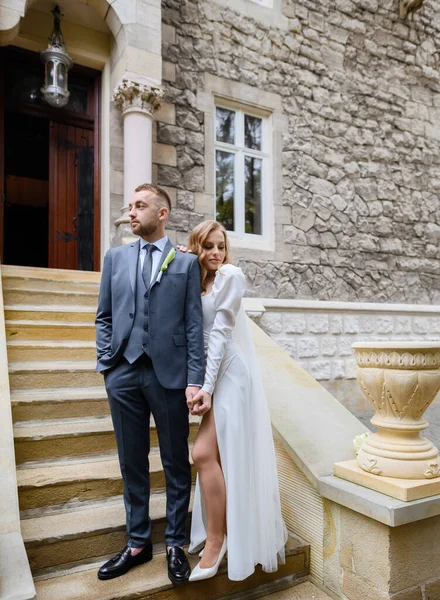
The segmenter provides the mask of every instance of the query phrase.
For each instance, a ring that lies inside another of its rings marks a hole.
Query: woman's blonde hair
[[[206,293],[206,281],[208,273],[207,269],[203,265],[203,261],[205,254],[204,245],[209,235],[214,231],[218,230],[222,232],[225,240],[225,257],[222,264],[226,264],[230,262],[229,249],[229,244],[225,228],[219,222],[211,220],[206,220],[197,225],[191,232],[189,240],[189,250],[198,256],[201,272],[201,287],[202,293]]]

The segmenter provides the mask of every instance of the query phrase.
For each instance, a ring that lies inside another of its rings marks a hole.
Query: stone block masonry
[[[440,85],[439,66],[440,28],[437,17],[440,12],[440,0],[425,1],[423,8],[406,21],[399,19],[397,2],[370,0],[284,0],[279,19],[260,20],[252,2],[239,2],[240,13],[218,0],[162,0],[162,14],[167,33],[163,40],[164,82],[168,89],[167,102],[176,105],[176,125],[158,124],[158,142],[176,146],[176,165],[158,168],[158,184],[178,188],[177,206],[188,215],[176,233],[176,240],[185,242],[190,228],[203,218],[213,218],[212,202],[193,202],[193,194],[205,195],[205,145],[212,142],[205,129],[204,113],[197,108],[197,94],[204,90],[205,73],[255,87],[257,99],[259,90],[279,95],[288,124],[273,156],[274,174],[280,173],[281,185],[274,212],[274,251],[260,252],[257,257],[251,246],[234,250],[234,257],[247,273],[253,297],[429,304],[440,301],[440,175]],[[328,371],[329,354],[324,355],[322,369]],[[316,351],[305,342],[300,352]]]

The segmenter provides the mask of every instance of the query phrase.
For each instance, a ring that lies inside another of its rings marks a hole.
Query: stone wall
[[[440,335],[440,307],[413,305],[329,302],[315,301],[261,299],[257,301],[266,312],[259,313],[256,301],[247,301],[249,310],[254,312],[256,323],[303,368],[307,371],[354,414],[360,416],[373,411],[372,407],[361,392],[356,379],[356,366],[355,355],[351,345],[356,341],[381,340],[438,340]]]
[[[256,253],[250,248],[234,249],[235,260],[244,268],[251,283],[251,296],[329,300],[430,303],[440,300],[440,204],[439,193],[440,91],[439,64],[440,30],[440,0],[425,2],[421,10],[405,21],[398,18],[398,0],[284,0],[282,8],[264,9],[250,0],[239,0],[236,13],[228,0],[162,0],[164,83],[168,89],[168,101],[176,106],[176,124],[157,123],[157,142],[176,146],[176,166],[158,165],[157,182],[176,190],[177,206],[170,224],[176,240],[185,242],[189,229],[202,218],[212,218],[212,203],[206,201],[205,145],[211,143],[204,128],[204,112],[198,109],[197,96],[204,88],[204,73],[243,83],[280,96],[287,125],[279,153],[274,154],[274,171],[282,171],[282,189],[276,201],[274,232],[275,250]]]
[[[368,517],[329,502],[330,510],[325,514],[327,532],[325,582],[329,589],[339,597],[349,600],[438,600],[440,596],[440,571],[437,560],[439,549],[436,539],[440,526],[440,520],[438,516],[396,527],[389,527]]]

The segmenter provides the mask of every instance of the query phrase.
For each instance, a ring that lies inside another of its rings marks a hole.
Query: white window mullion
[[[244,214],[244,153],[240,149],[236,154],[236,202],[235,206],[236,232],[239,236],[244,236],[244,221],[245,223]]]
[[[268,219],[267,203],[268,191],[268,165],[269,161],[267,158],[263,158],[262,163],[262,183],[261,187],[262,191],[262,208],[261,206],[262,214],[262,230],[261,234],[263,238],[266,238]]]
[[[263,161],[264,176],[263,197],[263,213],[264,217],[263,222],[263,236],[267,241],[270,237],[270,233],[273,229],[274,225],[273,220],[273,208],[274,182],[273,173],[274,175],[273,154],[273,117],[271,116],[268,118],[263,120],[263,141],[262,148],[267,156]]]
[[[244,154],[243,150],[245,141],[244,132],[244,112],[238,109],[237,114],[237,127],[236,144],[240,149],[237,153],[237,228],[236,230],[238,235],[244,236],[245,230],[245,218],[244,211],[245,207],[244,196]]]
[[[235,142],[237,147],[242,148],[244,147],[244,115],[243,111],[237,109],[236,114],[236,138]]]

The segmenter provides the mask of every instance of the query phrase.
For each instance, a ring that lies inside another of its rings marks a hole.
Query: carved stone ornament
[[[358,342],[353,344],[358,365],[357,378],[363,393],[372,404],[376,412],[370,422],[379,429],[363,442],[357,460],[359,467],[365,471],[378,475],[403,479],[430,479],[440,476],[440,464],[438,450],[429,440],[421,436],[421,431],[429,425],[423,418],[423,414],[432,402],[440,389],[440,342],[410,342]]]
[[[152,86],[144,84],[128,79],[124,78],[115,90],[113,94],[112,99],[116,107],[120,109],[123,113],[131,109],[135,109],[143,111],[151,115],[158,109],[165,96],[165,92],[164,88],[157,86]]]
[[[401,18],[405,19],[410,13],[412,13],[421,8],[424,0],[400,0],[400,14]]]

